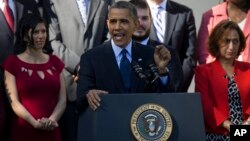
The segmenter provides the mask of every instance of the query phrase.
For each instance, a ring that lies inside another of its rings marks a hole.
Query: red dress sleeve
[[[56,56],[54,55],[52,55],[50,56],[52,61],[53,65],[58,73],[60,74],[64,68],[64,64],[63,61]]]
[[[7,57],[7,59],[3,62],[2,67],[9,72],[14,75],[16,74],[16,67],[15,67],[17,64],[17,56],[13,55],[9,55],[11,56]]]

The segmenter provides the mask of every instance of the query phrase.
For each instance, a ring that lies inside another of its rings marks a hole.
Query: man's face
[[[107,23],[110,35],[116,45],[120,47],[126,47],[131,40],[133,32],[138,24],[138,21],[132,18],[128,9],[124,9],[112,8],[109,12]]]
[[[134,33],[133,34],[133,39],[138,40],[136,41],[141,41],[145,39],[149,36],[150,32],[151,25],[152,19],[151,21],[150,11],[149,9],[145,9],[137,8],[137,12],[139,23],[139,27],[138,25]]]

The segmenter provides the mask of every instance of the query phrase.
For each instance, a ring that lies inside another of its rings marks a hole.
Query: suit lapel
[[[178,18],[178,15],[172,14],[175,13],[176,9],[174,9],[169,1],[168,0],[167,7],[167,11],[166,15],[165,19],[166,17],[165,33],[164,40],[164,44],[168,44],[168,43],[170,40],[175,26]],[[158,41],[157,34],[156,35],[156,30],[153,24],[151,25],[150,38],[157,41]]]
[[[15,8],[16,12],[15,10],[16,14],[15,12],[16,15],[14,23],[15,23],[15,32],[17,28],[17,23],[20,21],[23,16],[24,9],[24,5],[17,1],[15,1]],[[32,11],[29,12],[32,13]]]
[[[104,64],[108,64],[107,69],[109,69],[109,71],[107,71],[112,73],[110,74],[103,74],[105,75],[110,75],[111,78],[109,79],[114,80],[113,82],[115,89],[121,92],[125,91],[124,90],[123,83],[123,81],[121,77],[119,68],[116,61],[115,55],[112,48],[111,41],[108,42],[104,44],[104,48],[106,48],[105,53],[105,59],[103,59],[104,63],[103,61]],[[108,78],[110,76],[106,77]]]
[[[67,16],[71,16],[74,18],[70,18],[77,22],[78,24],[81,23],[80,25],[83,26],[83,30],[85,26],[82,19],[78,5],[76,1],[77,0],[62,0],[64,1],[60,0],[51,0],[50,5],[55,5],[57,10],[58,7],[59,11],[62,10],[60,11],[65,11],[65,9],[66,9],[68,13],[73,13],[71,14],[65,14],[66,18]]]
[[[155,41],[157,40],[151,40],[153,39],[149,38],[147,45],[151,46],[155,48],[156,46],[161,44],[162,43]]]
[[[93,19],[98,7],[99,7],[101,0],[89,0],[89,6],[88,10],[87,14],[88,12],[87,18],[88,16],[87,24],[85,29],[88,29],[88,27]]]
[[[154,40],[158,40],[156,33],[156,30],[153,24],[151,25],[150,38]]]
[[[142,57],[140,48],[137,43],[133,42],[132,45],[132,61],[138,62],[139,60],[146,61],[141,59],[143,59]],[[137,92],[138,90],[139,87],[140,89],[139,84],[140,84],[139,82],[141,81],[138,75],[132,70],[131,77],[131,92]]]
[[[13,33],[10,29],[8,25],[3,12],[2,11],[1,9],[0,12],[0,21],[1,19],[0,23],[2,23],[1,27],[2,25],[1,30],[6,30],[7,31],[9,36],[12,37],[13,37]]]
[[[178,9],[175,9],[172,7],[170,2],[168,0],[167,8],[167,12],[166,17],[167,21],[165,29],[166,29],[165,32],[165,39],[164,43],[167,44],[168,44],[169,41],[171,37],[175,26],[177,21],[178,15],[172,14],[177,12],[174,11]]]
[[[71,1],[73,0],[66,0],[66,3],[64,8],[67,9],[68,6],[70,6],[72,7],[68,9],[72,10],[72,12],[75,17],[74,19],[78,21],[78,23],[82,23],[83,27],[85,27],[85,24],[83,22],[80,11],[78,7],[78,5],[76,1],[75,0]],[[60,2],[62,2],[61,0]]]

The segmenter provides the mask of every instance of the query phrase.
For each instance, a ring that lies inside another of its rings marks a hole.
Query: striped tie
[[[4,15],[9,27],[10,28],[13,33],[14,31],[14,18],[13,13],[9,6],[8,1],[9,0],[4,0],[5,5],[3,9],[3,11]]]
[[[163,7],[159,6],[156,11],[157,11],[156,14],[154,21],[154,25],[156,29],[157,33],[157,36],[160,42],[163,42],[164,40],[164,33],[165,33],[164,29],[164,25],[163,25],[161,13],[163,9],[161,8]]]

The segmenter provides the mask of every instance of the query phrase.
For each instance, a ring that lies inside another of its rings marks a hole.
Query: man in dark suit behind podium
[[[100,94],[116,93],[134,93],[167,92],[171,92],[171,81],[168,75],[168,71],[167,66],[171,58],[169,52],[166,48],[162,47],[152,48],[132,41],[132,35],[135,29],[138,25],[138,21],[136,9],[131,3],[124,1],[120,1],[113,4],[110,8],[108,15],[107,25],[111,36],[111,40],[85,53],[81,57],[80,65],[79,78],[77,88],[77,97],[78,105],[81,109],[88,104],[95,111],[100,105]],[[131,71],[130,80],[131,85],[128,88],[122,76],[122,72],[121,65],[123,57],[121,53],[125,48],[127,52],[126,56],[129,62],[138,62],[138,64],[144,71],[150,64],[154,63],[158,70],[160,78],[155,81],[152,85],[146,85],[144,80],[138,76],[138,75],[135,71]],[[147,87],[151,87],[150,89]]]
[[[133,40],[145,45],[149,45],[153,47],[160,46],[158,45],[166,47],[169,51],[171,55],[171,60],[168,66],[169,72],[169,76],[170,76],[173,83],[175,93],[176,92],[182,92],[183,82],[183,72],[182,67],[179,56],[175,48],[163,44],[155,40],[153,40],[149,37],[151,29],[152,23],[152,17],[150,11],[150,9],[146,1],[142,0],[130,0],[131,3],[135,6],[137,10],[137,14],[139,22],[139,26],[138,26],[133,34]]]

